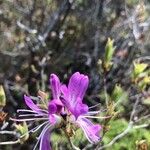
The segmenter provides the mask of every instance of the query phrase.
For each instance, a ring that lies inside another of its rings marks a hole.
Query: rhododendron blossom
[[[20,121],[43,121],[41,124],[30,130],[28,131],[31,132],[35,132],[42,128],[42,132],[40,134],[38,138],[38,140],[34,148],[35,149],[39,143],[40,150],[51,150],[50,140],[50,136],[53,129],[56,128],[61,128],[62,126],[67,128],[67,124],[70,124],[78,128],[81,128],[89,142],[94,143],[95,143],[99,142],[100,138],[100,134],[101,126],[98,124],[94,124],[87,118],[92,118],[92,116],[100,112],[98,111],[89,111],[89,107],[85,104],[83,103],[83,99],[89,83],[89,79],[88,76],[78,73],[80,72],[75,72],[70,78],[68,86],[61,84],[59,79],[55,74],[51,74],[50,77],[50,84],[52,92],[52,99],[47,102],[43,99],[41,98],[37,104],[32,100],[30,96],[24,96],[24,98],[26,105],[32,110],[20,109],[18,111],[19,115],[19,119],[13,119],[11,120]]]

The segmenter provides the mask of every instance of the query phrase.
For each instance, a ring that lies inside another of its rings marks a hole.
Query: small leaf
[[[114,41],[109,38],[108,39],[105,49],[105,61],[107,62],[111,62],[112,58],[115,48],[114,46],[113,48],[113,45]]]
[[[114,53],[115,47],[113,45],[114,41],[109,38],[108,39],[105,49],[105,54],[103,64],[104,69],[107,71],[109,71],[112,65],[112,62],[111,61]]]
[[[146,68],[147,68],[148,64],[144,63],[137,63],[135,62],[133,63],[134,65],[133,75],[134,79],[138,77],[141,73],[143,73]]]

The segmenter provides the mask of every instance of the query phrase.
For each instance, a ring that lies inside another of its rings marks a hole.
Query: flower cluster
[[[40,150],[51,150],[51,147],[49,139],[50,139],[50,135],[53,129],[56,128],[63,126],[63,127],[68,125],[69,124],[74,126],[77,128],[81,128],[89,142],[93,143],[97,143],[100,139],[100,134],[101,126],[98,124],[94,124],[87,118],[92,118],[92,116],[100,112],[98,111],[89,111],[89,107],[85,104],[83,104],[83,98],[88,87],[89,81],[88,76],[79,73],[79,72],[75,72],[71,77],[68,85],[61,84],[60,80],[59,79],[55,74],[51,74],[50,77],[50,84],[52,92],[52,99],[47,102],[43,99],[41,97],[40,102],[40,103],[35,104],[31,97],[25,95],[24,98],[26,105],[32,110],[20,109],[17,111],[22,114],[18,116],[24,118],[14,119],[16,121],[43,121],[41,124],[34,128],[28,131],[31,132],[35,132],[40,129],[42,128],[42,132],[40,134],[38,138],[38,140],[34,148],[35,149],[39,143]]]

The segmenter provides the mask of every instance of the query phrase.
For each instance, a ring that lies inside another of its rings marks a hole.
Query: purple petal
[[[61,91],[63,95],[63,99],[60,100],[63,102],[63,103],[68,109],[76,118],[77,120],[77,117],[88,112],[88,106],[82,103],[82,100],[85,93],[87,89],[89,81],[88,77],[84,75],[79,73],[80,72],[77,72],[73,74],[70,79],[69,82],[68,88],[67,89],[66,85],[62,85],[61,87]]]
[[[80,97],[82,100],[84,96],[88,86],[89,82],[88,76],[86,76],[82,74],[78,73],[80,72],[75,72],[77,73],[74,73],[71,77],[69,81],[68,88],[70,95],[70,99],[71,97],[72,101],[76,100],[77,97]]]
[[[34,103],[30,97],[25,95],[24,94],[24,99],[27,106],[34,111],[38,113],[42,113],[42,110],[35,104]]]
[[[78,96],[76,103],[77,104],[72,105],[72,109],[74,109],[72,111],[74,112],[72,112],[77,119],[78,117],[79,116],[85,114],[88,112],[88,106],[87,105],[82,103],[82,101]]]
[[[57,108],[56,104],[51,101],[50,101],[48,106],[48,110],[49,114],[53,114],[57,112]]]
[[[49,117],[49,121],[51,125],[59,124],[61,121],[61,117],[55,114],[50,114]]]
[[[51,74],[50,77],[50,83],[52,91],[53,99],[59,99],[60,95],[60,81],[58,77],[54,74]]]
[[[41,136],[40,143],[40,150],[52,150],[50,144],[49,137],[50,139],[50,132],[48,127],[48,129],[44,128],[42,132],[43,132]]]
[[[49,114],[59,113],[61,110],[63,106],[62,102],[58,99],[53,99],[55,100],[50,101],[48,107]]]
[[[53,126],[56,122],[57,121],[55,116],[52,114],[49,115],[49,120],[50,124],[53,124]]]
[[[99,135],[101,128],[101,126],[99,125],[95,125],[89,120],[88,119],[79,117],[76,122],[77,122],[77,124],[81,127],[84,132],[85,135],[89,141],[89,142],[94,143],[96,143],[100,141],[100,133]]]
[[[63,95],[63,98],[67,99],[68,95],[69,95],[67,86],[64,84],[62,85],[61,85],[60,89]]]

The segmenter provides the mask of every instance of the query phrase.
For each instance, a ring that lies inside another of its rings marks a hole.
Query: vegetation
[[[94,122],[102,126],[102,131],[100,132],[101,138],[100,142],[93,144],[88,142],[81,129],[73,128],[74,133],[70,137],[71,141],[68,140],[64,131],[58,128],[53,131],[51,138],[52,147],[57,150],[62,149],[78,149],[89,150],[93,149],[98,150],[102,149],[123,150],[146,150],[150,149],[150,57],[150,45],[149,41],[150,29],[150,0],[53,0],[0,0],[0,96],[0,149],[5,150],[18,149],[16,150],[29,149],[33,149],[36,142],[36,138],[42,130],[32,134],[26,133],[32,128],[42,123],[40,122],[24,122],[21,124],[11,120],[18,117],[17,109],[21,108],[25,110],[26,106],[24,100],[23,95],[32,95],[32,99],[36,102],[39,97],[44,97],[43,99],[49,101],[52,97],[51,88],[49,82],[50,74],[54,73],[58,75],[63,83],[67,83],[71,75],[77,71],[88,76],[90,81],[83,103],[87,104],[92,111],[101,111],[94,117]]]

